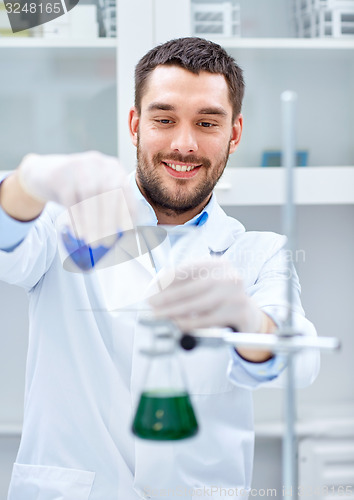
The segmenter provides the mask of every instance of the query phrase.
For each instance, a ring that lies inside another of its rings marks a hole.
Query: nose
[[[172,140],[171,141],[171,149],[179,152],[182,154],[186,154],[196,152],[198,149],[198,145],[195,132],[194,132],[192,127],[181,123],[178,127],[174,127]]]

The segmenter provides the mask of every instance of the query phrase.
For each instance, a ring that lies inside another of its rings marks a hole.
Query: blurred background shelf
[[[318,417],[316,418],[309,418],[297,421],[295,431],[297,438],[301,439],[309,437],[320,438],[354,438],[354,421],[353,417]],[[281,438],[285,432],[285,427],[284,422],[278,421],[271,421],[269,422],[260,422],[256,423],[255,428],[256,437],[261,438]]]
[[[209,39],[221,45],[227,49],[255,49],[259,50],[276,49],[302,49],[327,50],[333,49],[348,50],[354,50],[354,39],[322,39],[318,38],[314,39],[306,38],[268,38],[218,37],[213,36]]]
[[[49,39],[51,38],[29,37],[0,37],[0,49],[15,48],[27,49],[40,48],[107,48],[117,48],[117,39],[113,38],[107,38],[79,39],[71,38],[63,39],[57,38]]]
[[[336,438],[354,436],[354,420],[351,418],[317,418],[298,421],[296,427],[296,436],[299,438],[310,437],[331,437]],[[278,421],[266,421],[255,423],[255,433],[258,438],[281,438],[285,431],[284,422]],[[21,435],[22,427],[22,423],[2,423],[0,426],[0,437],[11,436],[15,437]]]
[[[277,167],[253,167],[242,168],[227,168],[215,190],[220,204],[229,206],[240,205],[282,205],[285,201],[285,174],[284,169]],[[300,205],[337,205],[354,204],[354,167],[297,167],[294,172],[295,190],[295,202]]]
[[[16,424],[15,423],[11,423],[5,424],[7,423],[1,423],[0,426],[0,437],[7,437],[11,436],[16,437],[21,435],[22,430],[22,426],[20,423]]]
[[[354,40],[344,39],[309,39],[287,38],[264,38],[210,37],[210,40],[221,45],[226,49],[239,49],[264,50],[274,49],[295,50],[332,50],[354,50]],[[74,39],[54,39],[38,37],[0,37],[0,48],[4,47],[9,48],[33,48],[37,47],[42,48],[49,47],[81,47],[85,48],[96,47],[100,48],[107,47],[117,47],[118,43],[118,38],[112,38]]]

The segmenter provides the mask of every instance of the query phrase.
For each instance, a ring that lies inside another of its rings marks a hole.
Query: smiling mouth
[[[174,163],[162,162],[170,168],[178,172],[188,172],[200,167],[202,165],[196,165],[176,164]]]

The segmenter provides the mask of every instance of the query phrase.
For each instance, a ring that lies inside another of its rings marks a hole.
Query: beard
[[[177,153],[171,153],[168,155],[158,153],[153,156],[151,161],[149,161],[146,154],[142,151],[138,136],[137,151],[137,177],[140,185],[147,200],[152,206],[157,208],[164,213],[170,215],[179,215],[194,209],[203,203],[207,201],[224,170],[228,160],[230,143],[229,143],[220,157],[214,164],[207,158],[190,155],[184,157]],[[202,178],[199,184],[191,189],[187,189],[187,185],[188,179],[184,179],[174,178],[175,184],[173,191],[163,184],[160,173],[162,160],[178,163],[191,163],[199,165],[205,170],[206,174]]]

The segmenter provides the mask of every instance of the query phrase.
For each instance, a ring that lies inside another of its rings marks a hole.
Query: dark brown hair
[[[187,37],[185,38],[173,39],[150,50],[138,63],[135,69],[135,106],[140,114],[142,97],[146,89],[148,78],[152,71],[159,65],[177,65],[193,73],[198,74],[202,71],[218,74],[222,74],[225,78],[229,89],[229,97],[233,110],[233,121],[241,111],[242,102],[244,93],[244,83],[242,70],[235,61],[220,45],[204,39],[195,37]]]

